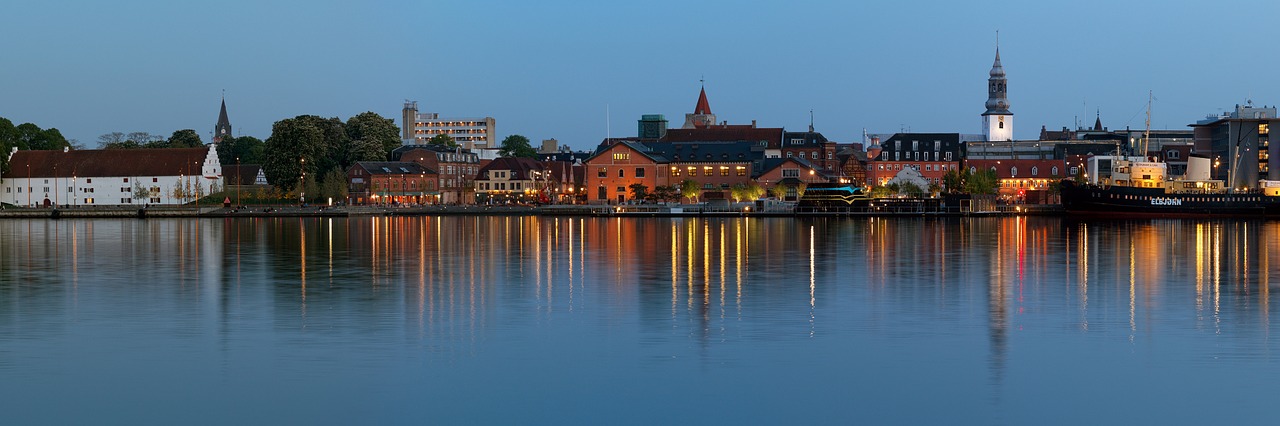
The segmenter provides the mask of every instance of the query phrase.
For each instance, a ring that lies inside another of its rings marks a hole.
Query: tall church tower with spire
[[[708,128],[716,123],[716,116],[711,112],[705,91],[705,87],[703,87],[700,92],[699,98],[692,114],[686,114],[686,121],[682,127],[683,129]]]
[[[985,105],[987,110],[982,114],[983,126],[983,135],[987,141],[1013,141],[1013,115],[1009,108],[1009,102],[1007,96],[1007,80],[1001,61],[998,46],[997,46],[994,64],[989,74],[988,85],[988,99]]]
[[[225,97],[223,97],[218,120],[214,130],[213,142],[220,142],[223,137],[232,135],[232,127],[229,121],[225,101]]]

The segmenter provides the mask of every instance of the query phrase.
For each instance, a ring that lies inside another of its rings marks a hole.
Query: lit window
[[[601,178],[605,178],[608,176],[607,169],[606,167],[600,167],[598,170],[598,177]]]

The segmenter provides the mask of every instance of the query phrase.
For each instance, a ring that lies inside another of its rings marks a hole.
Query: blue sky
[[[863,127],[873,134],[900,131],[978,133],[997,29],[1008,82],[1017,139],[1035,138],[1040,128],[1091,124],[1098,109],[1106,126],[1142,128],[1148,91],[1154,92],[1153,127],[1177,128],[1251,99],[1257,104],[1280,104],[1272,20],[1280,9],[1274,2],[1106,1],[1049,2],[954,1],[811,1],[767,2],[691,1],[597,2],[552,0],[522,3],[495,1],[157,1],[102,2],[54,1],[7,5],[0,40],[0,117],[61,129],[65,135],[94,147],[100,133],[141,131],[166,134],[191,127],[207,139],[216,120],[219,98],[224,88],[235,133],[266,138],[274,121],[303,114],[342,117],[370,110],[397,120],[404,99],[418,100],[421,108],[448,117],[495,116],[499,138],[518,132],[535,141],[552,137],[577,149],[590,149],[606,135],[632,136],[640,114],[664,113],[675,127],[693,107],[703,77],[712,108],[722,121],[803,130],[813,109],[817,129],[840,143],[860,140]]]

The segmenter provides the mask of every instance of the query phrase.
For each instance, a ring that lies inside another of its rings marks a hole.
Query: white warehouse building
[[[222,169],[213,144],[196,148],[84,150],[15,150],[5,154],[9,155],[9,170],[0,177],[0,202],[20,206],[98,206],[147,204],[178,205],[193,202],[199,197],[223,188]]]

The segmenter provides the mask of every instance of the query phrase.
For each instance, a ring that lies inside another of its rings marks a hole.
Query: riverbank
[[[556,216],[677,217],[733,216],[738,217],[834,217],[883,216],[997,216],[1020,215],[1061,215],[1063,211],[1061,205],[1031,205],[1003,206],[991,211],[932,210],[917,208],[806,209],[790,207],[779,207],[757,210],[748,205],[711,207],[699,204],[685,205],[559,205],[533,206],[418,206],[400,207],[378,206],[341,206],[337,207],[317,206],[247,206],[239,208],[175,206],[150,206],[142,208],[115,206],[56,208],[6,208],[0,211],[0,219],[65,218],[161,218],[184,217],[224,218],[237,217],[326,217],[458,215],[513,216],[543,215]]]

